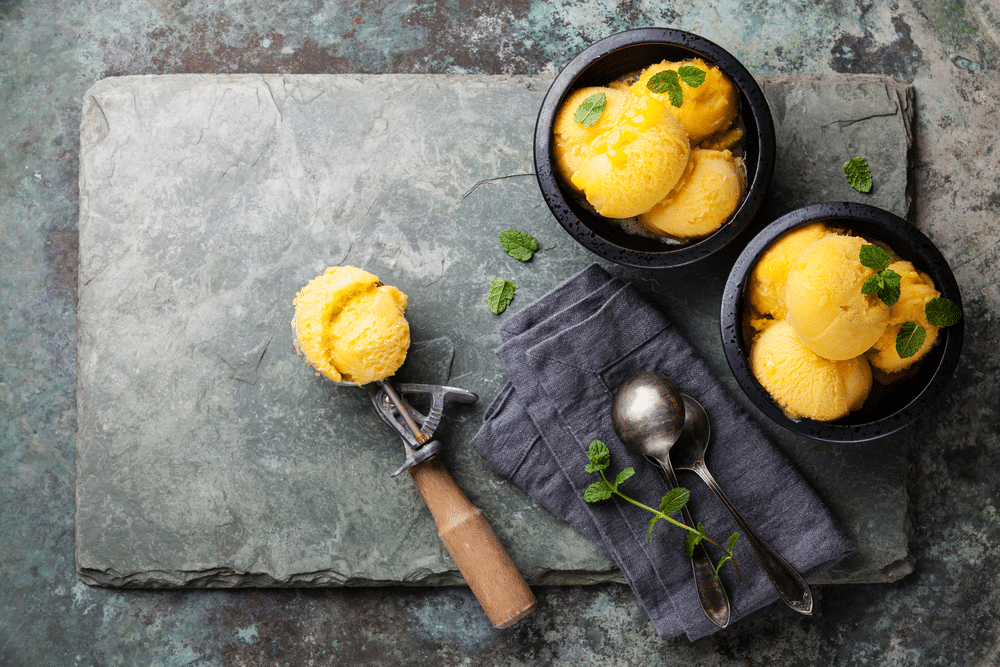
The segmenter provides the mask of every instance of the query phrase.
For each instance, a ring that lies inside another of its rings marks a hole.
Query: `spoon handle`
[[[691,468],[708,486],[716,495],[742,530],[764,570],[782,600],[791,608],[800,613],[808,615],[812,613],[813,605],[813,598],[810,587],[798,571],[793,567],[766,541],[753,528],[728,498],[704,464],[701,463]]]
[[[696,588],[702,607],[709,619],[719,627],[724,628],[729,624],[731,613],[730,602],[720,579],[716,578],[716,571],[704,543],[698,543],[691,558],[692,566]],[[657,461],[666,473],[671,485],[675,488],[679,486],[676,476],[668,457],[665,461]],[[683,506],[681,510],[682,519],[685,524],[691,527],[696,526],[687,507]]]

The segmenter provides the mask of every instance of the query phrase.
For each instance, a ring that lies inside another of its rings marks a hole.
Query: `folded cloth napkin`
[[[616,497],[597,503],[584,503],[583,492],[600,475],[585,472],[588,446],[595,438],[604,441],[612,452],[608,478],[630,465],[637,473],[620,487],[624,493],[653,508],[669,487],[663,472],[620,443],[614,432],[610,411],[613,394],[627,376],[638,370],[653,370],[668,376],[682,391],[701,402],[711,419],[712,435],[706,462],[720,486],[758,532],[808,580],[833,566],[855,548],[810,486],[730,396],[664,315],[635,289],[593,264],[509,319],[500,329],[501,346],[496,353],[509,379],[485,413],[483,426],[473,439],[473,447],[495,469],[603,549],[621,569],[662,639],[684,634],[692,641],[719,630],[701,610],[689,562],[683,548],[683,530],[665,522],[658,522],[647,545],[647,529],[652,515]],[[744,579],[739,584],[733,566],[725,564],[720,573],[731,600],[732,622],[779,599],[745,540],[735,551]],[[692,472],[678,471],[679,483],[690,490],[689,510],[711,538],[723,543],[738,527],[715,496]],[[715,560],[721,553],[707,545]]]

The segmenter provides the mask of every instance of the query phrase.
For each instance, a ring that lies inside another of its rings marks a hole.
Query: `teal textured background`
[[[216,0],[92,2],[4,0],[0,6],[0,323],[4,358],[0,365],[0,549],[0,663],[16,667],[42,665],[442,664],[553,665],[599,664],[718,665],[995,665],[1000,661],[998,467],[1000,448],[997,315],[1000,296],[993,278],[998,259],[1000,193],[993,137],[1000,122],[997,69],[1000,16],[989,0],[901,0],[889,3],[795,0],[636,2],[357,1],[221,2]],[[948,399],[906,432],[912,444],[916,571],[897,583],[822,588],[817,616],[807,620],[776,608],[697,644],[657,641],[628,587],[616,585],[541,588],[539,609],[529,620],[503,633],[492,630],[466,589],[350,589],[303,591],[116,591],[89,588],[74,578],[74,538],[78,129],[83,95],[96,81],[112,75],[199,72],[553,74],[581,48],[618,30],[649,25],[676,27],[701,34],[733,52],[754,74],[870,72],[900,77],[917,88],[913,222],[941,247],[961,285],[968,315],[965,351]]]

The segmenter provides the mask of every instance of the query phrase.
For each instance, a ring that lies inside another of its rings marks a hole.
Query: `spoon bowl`
[[[616,433],[622,442],[633,449],[661,461],[668,456],[671,447],[681,435],[684,424],[684,407],[681,393],[672,381],[661,374],[650,371],[639,371],[628,378],[620,387],[613,398],[612,417]],[[641,450],[629,443],[641,444]]]

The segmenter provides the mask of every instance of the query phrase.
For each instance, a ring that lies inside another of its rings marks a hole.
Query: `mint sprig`
[[[493,313],[498,315],[502,313],[512,301],[516,288],[513,282],[500,278],[496,278],[491,281],[488,297],[488,304],[490,309]]]
[[[579,105],[574,114],[574,121],[586,127],[594,125],[599,119],[607,105],[607,98],[605,93],[601,92],[592,95],[588,97]]]
[[[691,87],[698,87],[704,83],[707,73],[703,70],[694,66],[687,65],[679,67],[676,71],[668,69],[655,74],[647,80],[646,86],[651,92],[660,94],[666,93],[671,104],[675,107],[681,107],[683,103],[683,90],[679,83],[682,81]]]
[[[887,306],[893,306],[901,297],[901,275],[888,268],[891,258],[887,252],[878,246],[867,244],[861,247],[859,254],[860,261],[864,266],[872,268],[877,272],[863,282],[861,292],[866,295],[876,293]],[[916,355],[926,341],[927,331],[922,325],[908,321],[902,325],[896,336],[895,349],[900,358],[904,359]],[[955,324],[962,318],[962,310],[948,298],[936,297],[925,302],[925,314],[929,323],[937,327],[947,327]]]
[[[629,497],[619,490],[619,486],[634,475],[634,469],[630,467],[625,468],[616,475],[614,483],[610,481],[605,474],[611,463],[610,450],[604,442],[595,439],[590,444],[588,451],[588,464],[584,467],[587,473],[600,473],[601,480],[590,484],[582,496],[587,503],[601,502],[617,495],[626,501],[653,514],[647,529],[647,544],[651,541],[652,528],[658,521],[664,520],[686,530],[684,545],[688,557],[693,555],[695,547],[704,540],[718,548],[724,555],[715,566],[715,577],[718,579],[720,569],[726,561],[731,561],[736,570],[739,581],[742,582],[742,575],[733,553],[740,534],[735,531],[729,538],[725,548],[707,536],[702,524],[698,523],[696,527],[691,527],[671,517],[687,504],[690,494],[685,487],[672,488],[661,498],[659,511]]]
[[[844,163],[844,172],[849,184],[855,189],[863,193],[870,193],[872,186],[872,175],[868,164],[864,157],[859,156],[851,159]]]
[[[501,231],[499,237],[500,243],[503,250],[512,257],[521,261],[528,261],[538,249],[537,241],[533,237],[526,233],[512,229]]]
[[[888,253],[880,247],[873,245],[862,245],[859,255],[861,264],[874,269],[876,273],[866,279],[862,285],[861,292],[866,295],[877,294],[882,301],[888,306],[894,305],[900,297],[901,291],[900,285],[901,281],[901,275],[888,268],[891,259]]]

